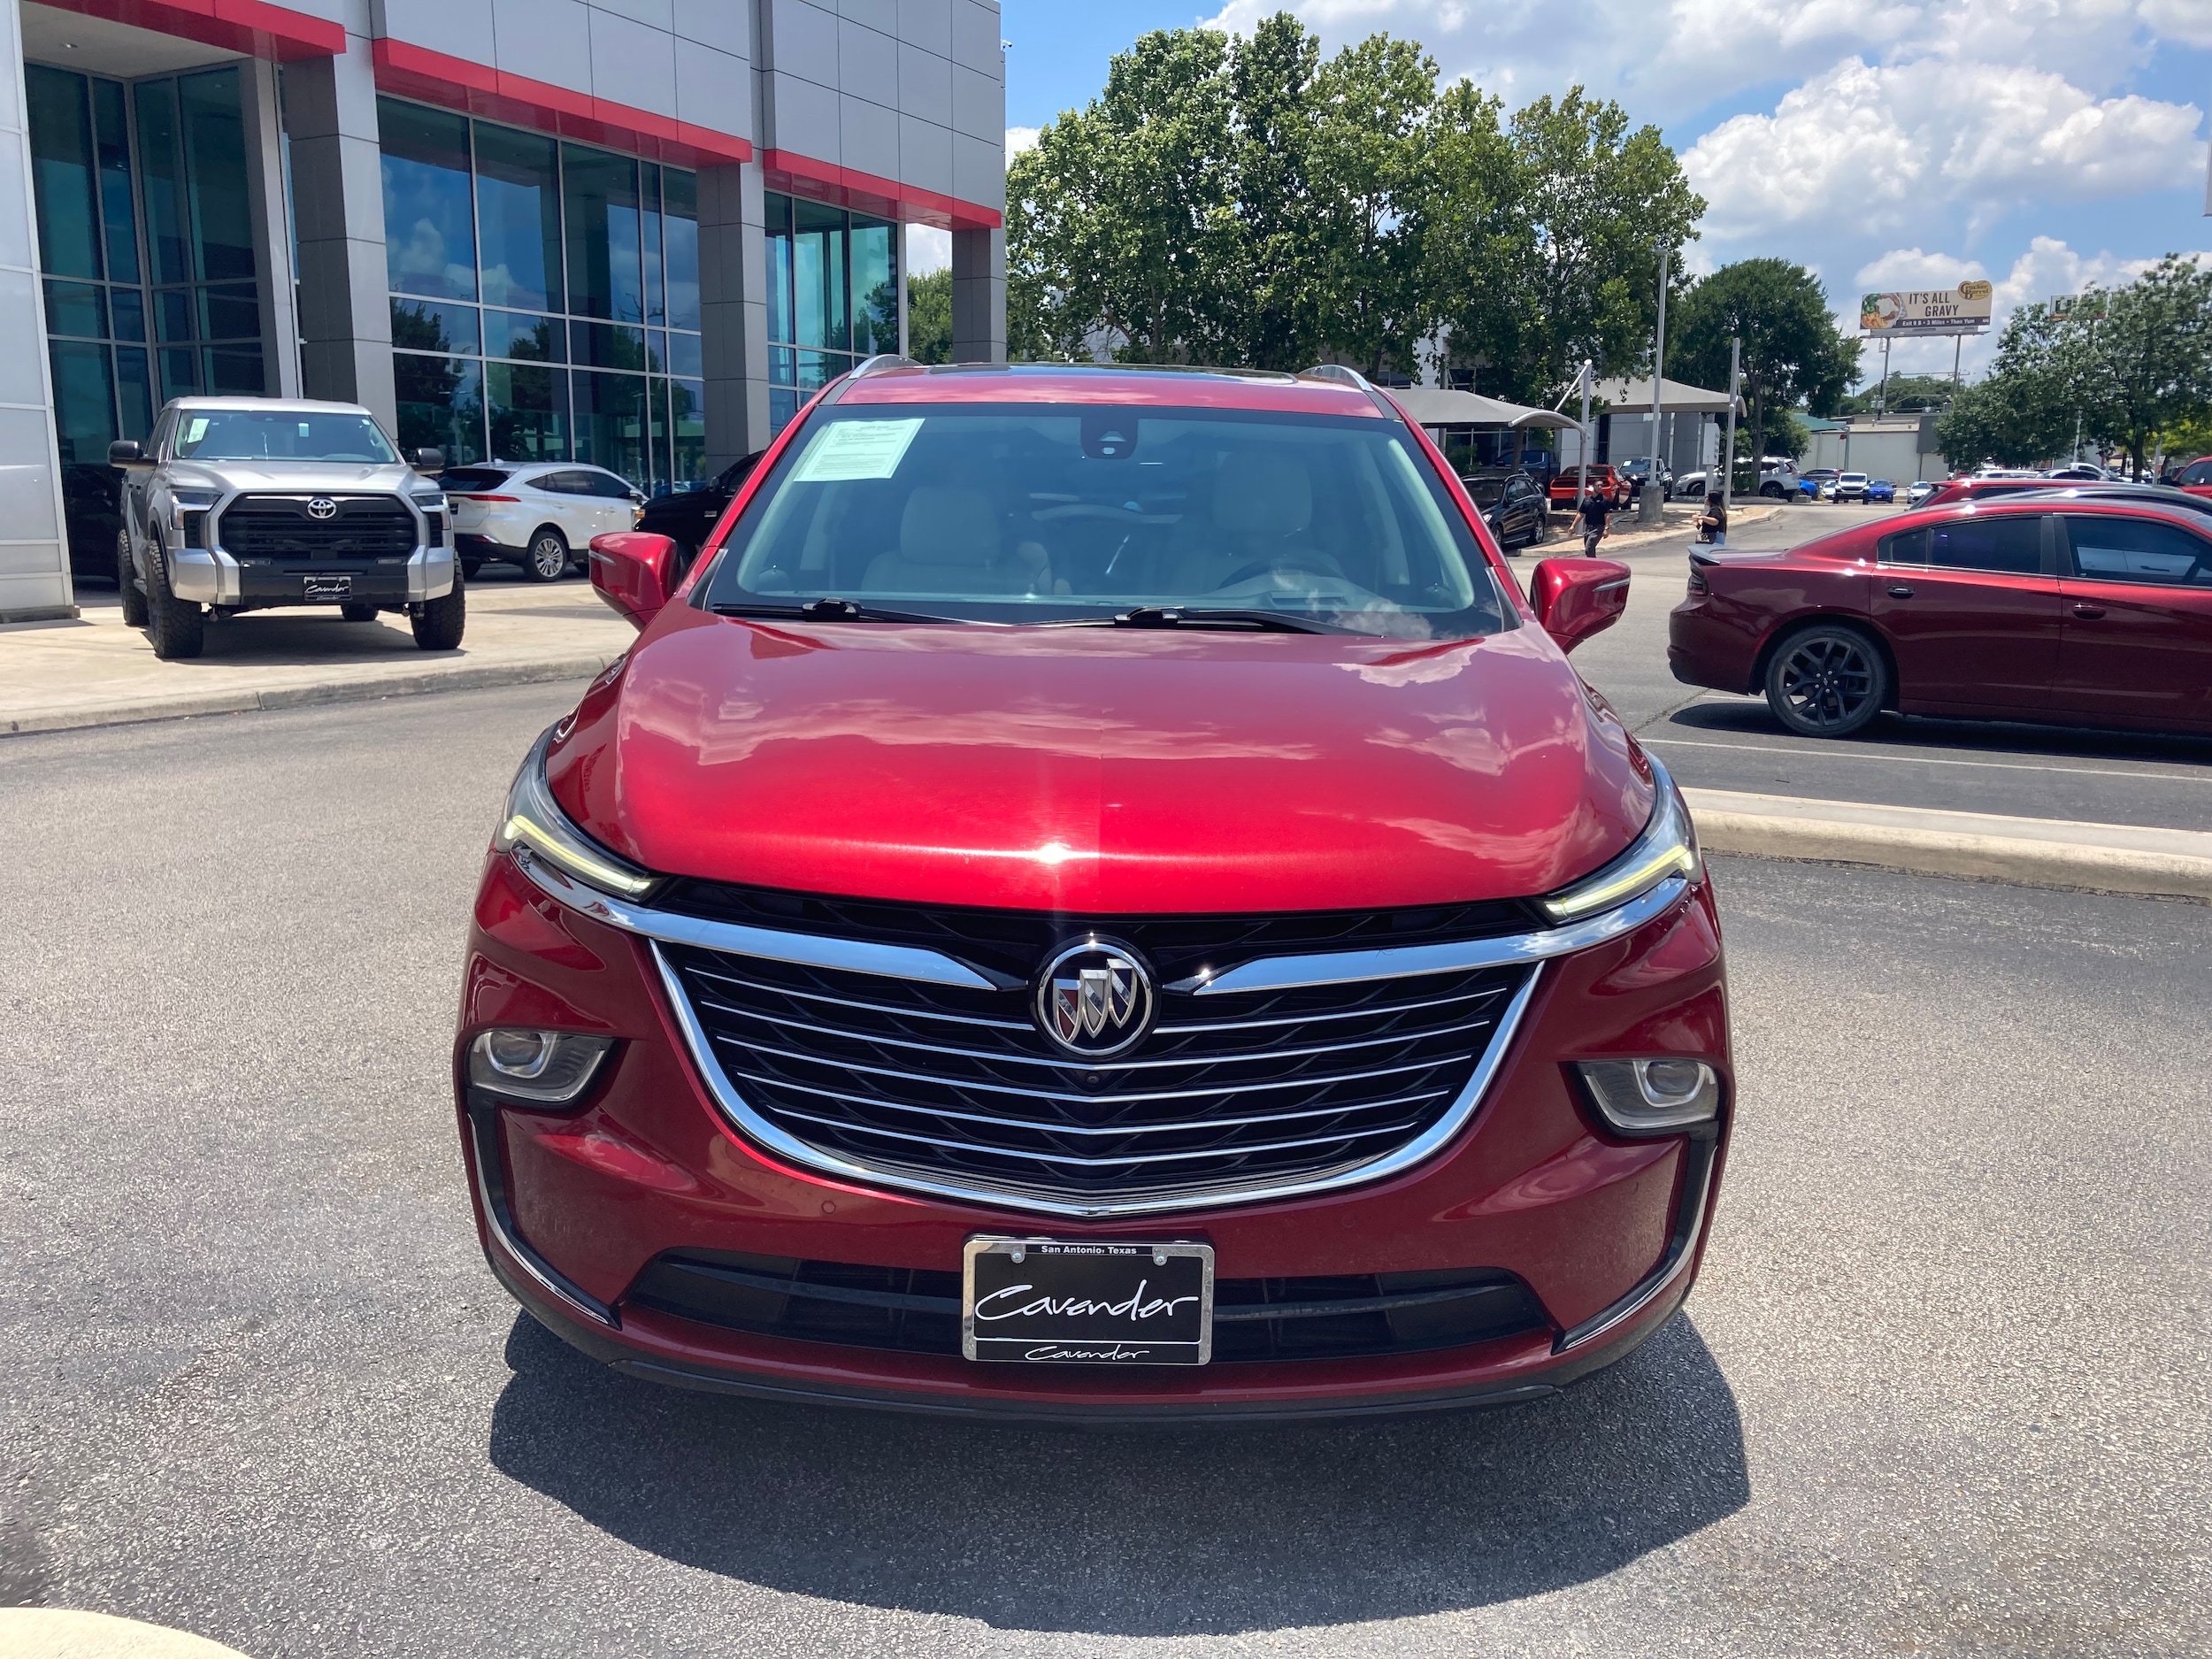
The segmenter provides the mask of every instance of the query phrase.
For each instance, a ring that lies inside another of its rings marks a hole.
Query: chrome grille
[[[773,960],[665,941],[655,946],[724,1087],[779,1135],[888,1183],[1056,1209],[1168,1208],[1348,1175],[1410,1146],[1456,1113],[1534,968],[1516,964],[1295,989],[1200,995],[1161,988],[1158,1024],[1134,1048],[1109,1061],[1080,1062],[1053,1046],[1030,1019],[1027,981],[995,971],[1002,989],[969,988]],[[1052,932],[1080,936],[1081,925],[1064,922]]]

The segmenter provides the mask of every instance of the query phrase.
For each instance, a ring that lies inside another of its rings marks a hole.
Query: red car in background
[[[1626,506],[1630,495],[1628,483],[1609,463],[1592,464],[1587,470],[1588,488],[1617,510]],[[1548,488],[1548,499],[1553,505],[1571,508],[1579,501],[1582,484],[1581,468],[1571,467],[1554,475]]]
[[[2212,456],[2192,461],[2173,478],[2175,485],[2193,495],[2212,498]]]
[[[1775,554],[1694,553],[1687,595],[1671,616],[1669,663],[1684,682],[1740,694],[1763,692],[1778,720],[1801,735],[1845,737],[1863,730],[1884,711],[2016,719],[2190,733],[2212,730],[2212,518],[2189,508],[2140,502],[2107,491],[2054,491],[2047,484],[2041,494],[2016,494],[1893,518]]]
[[[1733,1110],[1724,971],[1712,895],[1679,794],[1564,655],[1621,614],[1629,571],[1609,560],[1544,560],[1524,597],[1439,451],[1391,401],[1355,376],[921,365],[875,358],[823,391],[764,457],[680,583],[667,538],[626,532],[592,543],[593,581],[641,635],[526,758],[487,859],[470,928],[454,1075],[477,1220],[492,1269],[535,1319],[630,1375],[721,1392],[976,1414],[1099,1421],[1372,1413],[1533,1399],[1631,1350],[1669,1320],[1697,1272]]]

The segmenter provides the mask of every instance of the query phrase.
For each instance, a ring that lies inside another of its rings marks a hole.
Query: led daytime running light
[[[519,846],[544,860],[563,874],[619,897],[641,898],[654,887],[656,878],[602,849],[571,822],[555,801],[545,776],[544,762],[551,734],[549,731],[534,746],[511,787],[505,816],[493,841],[496,849],[506,853]]]
[[[1654,761],[1655,802],[1650,822],[1624,854],[1577,886],[1540,901],[1554,922],[1567,923],[1618,907],[1675,875],[1694,881],[1701,873],[1701,860],[1690,816],[1671,777]]]

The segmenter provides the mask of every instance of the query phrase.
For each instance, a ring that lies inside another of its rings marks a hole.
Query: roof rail
[[[861,361],[852,372],[853,378],[856,379],[902,368],[919,368],[925,366],[909,357],[894,353],[883,353],[872,356]]]
[[[1346,365],[1325,363],[1309,367],[1298,373],[1297,379],[1325,380],[1345,384],[1364,391],[1371,391],[1373,388],[1369,380],[1356,371]]]

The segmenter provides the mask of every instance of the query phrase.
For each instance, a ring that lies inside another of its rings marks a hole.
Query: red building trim
[[[342,26],[262,0],[42,0],[58,9],[179,37],[265,59],[279,61],[338,55],[346,48]]]
[[[748,141],[647,111],[504,72],[493,67],[395,40],[379,38],[373,45],[376,84],[383,90],[493,119],[635,153],[649,158],[687,168],[751,160],[755,150]]]
[[[784,150],[771,149],[762,154],[766,187],[905,222],[924,223],[948,229],[994,229],[1002,227],[1002,214],[996,210]]]

